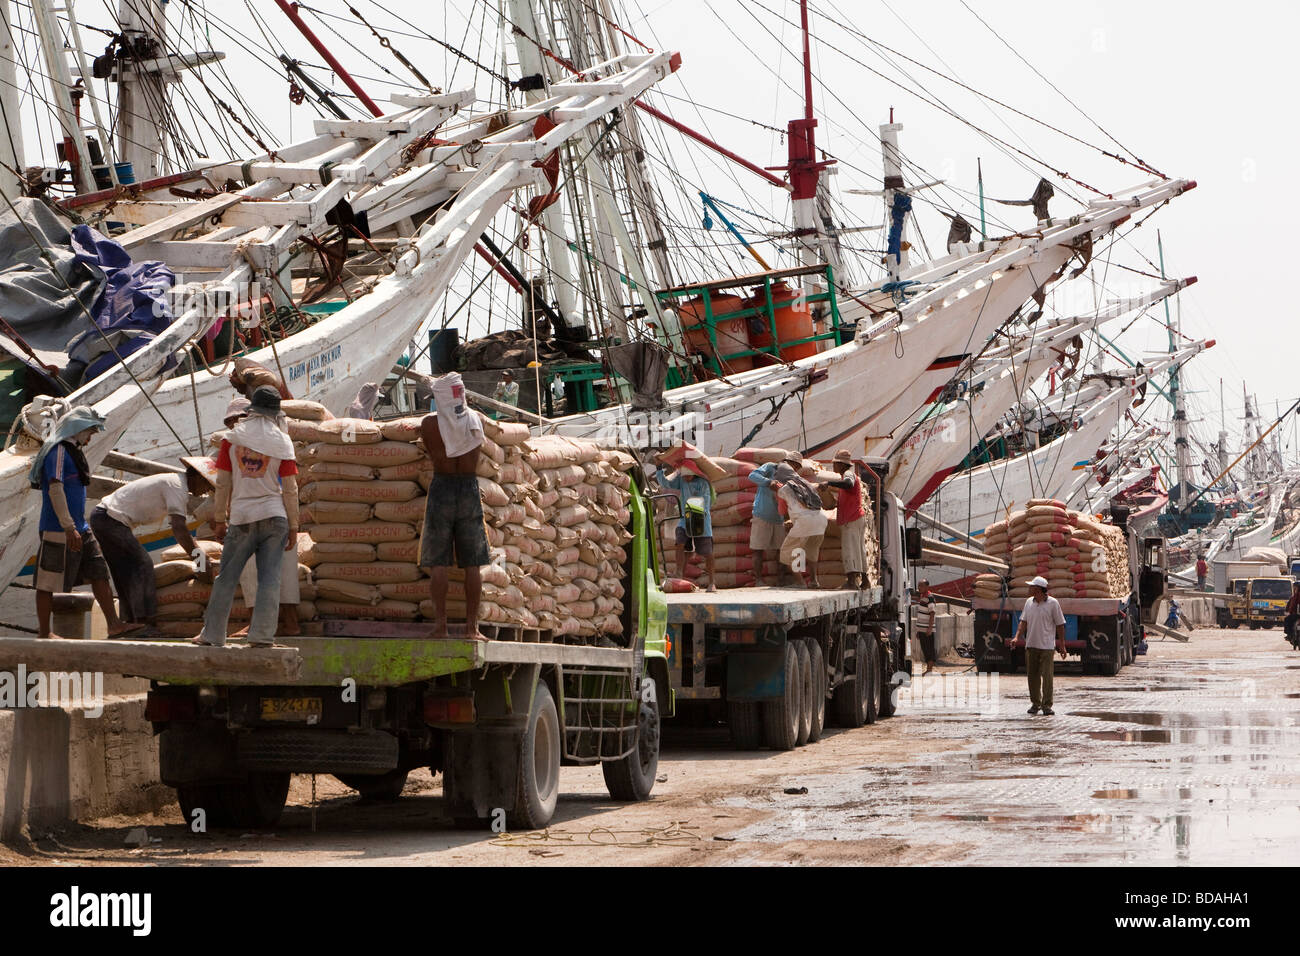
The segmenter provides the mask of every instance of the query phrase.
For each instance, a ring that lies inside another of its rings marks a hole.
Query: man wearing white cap
[[[1048,581],[1039,575],[1030,581],[1031,597],[1026,601],[1015,638],[1026,640],[1026,665],[1031,700],[1030,715],[1053,715],[1053,649],[1065,657],[1065,618],[1058,601],[1047,594]]]

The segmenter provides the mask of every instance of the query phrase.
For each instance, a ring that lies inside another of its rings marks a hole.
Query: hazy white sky
[[[981,158],[988,197],[1028,198],[1043,170],[923,101],[917,91],[1023,151],[1106,191],[1137,183],[1148,176],[983,100],[871,43],[883,44],[1090,143],[1118,151],[1107,134],[1168,175],[1197,179],[1200,187],[1169,205],[1095,263],[1092,276],[1111,293],[1132,293],[1148,282],[1119,267],[1148,268],[1156,259],[1156,228],[1162,232],[1169,275],[1198,275],[1200,283],[1180,296],[1183,332],[1219,342],[1186,373],[1192,419],[1205,418],[1198,433],[1211,439],[1218,428],[1220,378],[1224,379],[1230,430],[1241,410],[1243,378],[1267,411],[1300,398],[1300,381],[1292,370],[1295,336],[1287,278],[1294,201],[1284,178],[1295,163],[1297,131],[1284,97],[1291,88],[1300,5],[1252,0],[1234,5],[1105,0],[1056,4],[1017,0],[971,3],[996,36],[959,0],[811,0],[819,145],[843,160],[837,175],[849,226],[881,223],[880,200],[846,195],[844,190],[879,188],[879,147],[875,129],[894,107],[908,161],[946,184],[918,203],[917,226],[930,252],[941,252],[948,225],[932,208],[931,199],[976,221],[976,160]],[[621,27],[655,48],[681,50],[684,68],[660,87],[659,106],[764,166],[783,162],[785,145],[776,131],[800,111],[796,1],[788,0],[614,0]],[[354,5],[438,85],[462,86],[470,74],[466,65],[420,34],[432,34],[499,68],[498,0],[358,0]],[[260,24],[244,2],[208,0],[206,32],[211,46],[228,52],[228,71],[265,122],[282,138],[304,135],[312,112],[288,103],[286,82],[258,64],[259,48],[282,45],[309,63],[320,61],[269,0],[254,0]],[[664,147],[655,158],[670,190],[669,166],[681,173],[671,213],[683,225],[699,228],[696,188],[779,221],[789,217],[785,194],[753,177],[657,131],[651,144]],[[308,18],[379,99],[387,81],[410,78],[339,0],[315,0]],[[1121,338],[1129,351],[1166,348],[1168,333],[1154,321],[1142,321]],[[1033,224],[1029,209],[988,204],[990,220],[1019,229]],[[1056,306],[1067,312],[1094,295],[1086,277],[1057,294]],[[1088,191],[1059,183],[1052,213],[1067,216]],[[751,233],[776,226],[742,213],[738,219]],[[880,233],[861,233],[853,243],[878,247]],[[77,6],[85,22],[98,23],[91,3]],[[1016,51],[1061,90],[1060,94],[1016,56]]]

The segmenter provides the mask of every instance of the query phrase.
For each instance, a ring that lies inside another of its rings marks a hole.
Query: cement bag
[[[388,562],[417,563],[419,558],[419,544],[418,540],[398,542],[385,541],[374,546],[374,551],[378,560]]]
[[[500,466],[490,458],[485,456],[479,456],[476,462],[475,469],[476,476],[486,478],[497,479],[500,474]]]
[[[304,503],[315,501],[359,502],[405,502],[421,496],[421,489],[417,482],[409,481],[387,481],[376,480],[367,482],[343,481],[317,481],[304,492],[302,498]]]
[[[770,462],[781,462],[790,454],[787,450],[779,448],[769,448],[748,447],[739,449],[734,458],[741,462],[761,465]]]
[[[205,605],[196,603],[179,603],[163,604],[159,603],[156,617],[160,620],[186,620],[201,621],[205,611]]]
[[[317,612],[314,600],[303,599],[297,606],[298,610],[298,617],[300,622],[308,622],[316,620],[317,616]]]
[[[304,484],[321,480],[343,480],[368,481],[376,477],[376,470],[370,466],[339,462],[325,462],[317,461],[312,463],[306,468]]]
[[[193,560],[170,560],[154,566],[155,586],[160,590],[188,580],[193,577],[196,571]]]
[[[367,420],[343,418],[320,421],[288,420],[287,430],[291,440],[312,443],[322,442],[340,444],[372,444],[384,440],[378,424]]]
[[[413,602],[382,599],[377,605],[368,606],[318,599],[315,604],[317,615],[325,618],[336,617],[347,619],[367,619],[409,621],[414,622],[417,618],[420,606]]]
[[[378,423],[384,440],[412,443],[421,438],[421,426],[425,416],[418,415]]]
[[[411,581],[385,582],[377,584],[383,599],[396,600],[418,603],[429,598],[430,592],[430,584],[428,578]]]
[[[374,545],[365,543],[333,543],[313,542],[305,549],[299,549],[299,561],[308,567],[313,568],[324,562],[338,562],[351,563],[370,562],[376,560],[376,549]]]
[[[316,461],[335,461],[366,465],[371,467],[380,468],[410,463],[424,458],[424,452],[415,445],[401,442],[387,441],[380,441],[376,443],[350,443],[344,444],[316,443],[309,446],[309,456]]]
[[[423,522],[426,511],[427,497],[422,495],[408,501],[384,501],[376,502],[373,507],[374,517],[382,521],[405,522],[416,525]]]
[[[498,470],[496,480],[503,484],[507,483],[526,484],[538,484],[538,474],[527,463],[521,460],[508,459]]]
[[[380,467],[375,469],[377,477],[386,481],[416,480],[431,477],[433,473],[432,463],[425,457],[402,464]]]
[[[530,431],[528,426],[524,424],[497,421],[481,415],[484,433],[500,446],[519,446],[530,440]]]
[[[372,516],[372,510],[369,504],[362,502],[316,501],[310,504],[304,504],[300,510],[300,520],[303,525],[310,525],[332,523],[348,523],[353,524],[367,522]]]
[[[482,505],[489,507],[499,507],[507,505],[512,501],[511,497],[501,485],[489,478],[480,477],[478,481]]]
[[[329,579],[377,584],[387,582],[421,581],[422,575],[418,567],[413,564],[385,561],[376,561],[368,563],[326,563],[318,565],[315,570],[315,580]]]
[[[382,597],[376,585],[352,581],[327,579],[319,577],[315,581],[318,601],[331,601],[372,606],[381,601]]]
[[[416,539],[416,531],[410,524],[372,520],[361,524],[328,524],[314,525],[310,532],[314,541],[325,543],[358,543],[377,544],[381,542],[401,542]]]
[[[290,399],[281,401],[281,410],[288,419],[319,422],[328,420],[333,417],[325,406],[317,402],[306,400]]]
[[[211,596],[212,586],[196,582],[182,582],[157,589],[157,601],[160,606],[166,604],[197,604],[206,606]]]
[[[752,513],[756,486],[750,484],[750,490],[740,490],[732,492],[719,492],[713,505],[714,509],[719,510],[738,509],[746,513]]]
[[[182,560],[190,563],[191,573],[193,573],[192,557],[181,545],[177,544],[167,547],[158,553],[159,562],[168,562]],[[224,548],[221,543],[213,540],[200,540],[195,543],[202,549],[210,562],[219,562]]]

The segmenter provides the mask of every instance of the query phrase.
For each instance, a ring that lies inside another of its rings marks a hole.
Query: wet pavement
[[[783,810],[735,834],[744,841],[897,839],[917,851],[965,845],[967,851],[947,861],[971,864],[1294,864],[1300,857],[1300,659],[1276,632],[1204,631],[1182,646],[1154,643],[1151,654],[1112,677],[1057,674],[1055,716],[1029,716],[1026,677],[1005,675],[972,687],[970,675],[948,675],[882,727],[931,746],[951,743],[953,749],[885,766],[861,766],[857,772],[798,778],[807,796],[727,801],[734,806],[780,805]]]

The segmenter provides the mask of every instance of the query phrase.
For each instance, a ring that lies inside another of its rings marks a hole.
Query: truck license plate
[[[261,719],[267,721],[300,722],[311,724],[319,723],[323,715],[322,699],[318,697],[262,697],[261,702]]]

